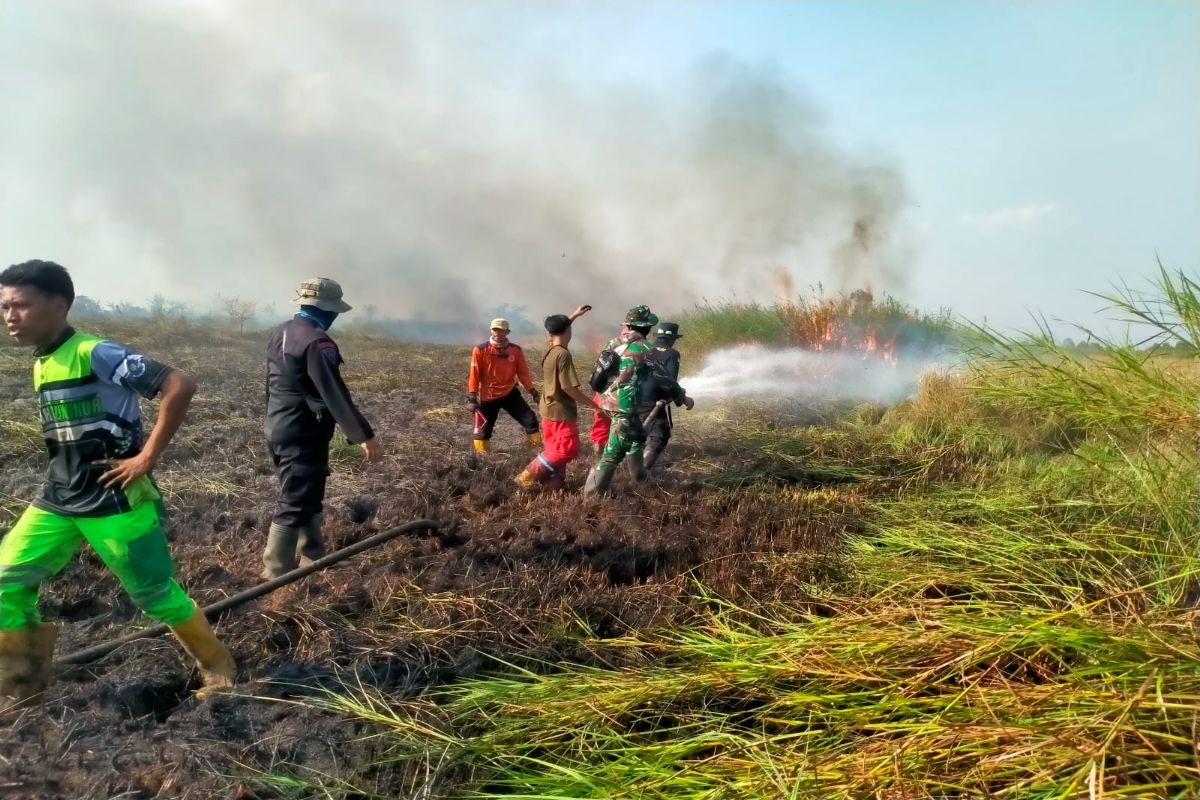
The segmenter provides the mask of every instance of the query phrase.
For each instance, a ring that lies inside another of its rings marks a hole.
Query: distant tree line
[[[277,306],[236,297],[217,296],[207,309],[202,309],[155,294],[142,303],[122,302],[103,304],[83,294],[76,298],[72,313],[80,319],[117,319],[158,324],[189,324],[222,326],[241,334],[275,324],[283,319]],[[433,343],[460,344],[486,338],[488,321],[494,318],[506,318],[510,323],[514,336],[526,339],[542,334],[540,324],[531,320],[526,306],[504,304],[481,310],[478,319],[402,319],[381,317],[377,305],[367,304],[349,315],[339,324],[353,330],[410,341]]]
[[[250,324],[257,321],[260,316],[267,320],[275,316],[275,307],[236,297],[217,296],[211,310],[201,310],[170,299],[161,294],[154,294],[142,304],[130,302],[120,302],[103,304],[86,295],[77,296],[72,310],[76,317],[84,319],[107,319],[114,318],[162,323],[173,322],[191,322],[203,324],[226,324],[243,334]]]

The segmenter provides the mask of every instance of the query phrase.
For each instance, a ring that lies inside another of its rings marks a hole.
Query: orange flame
[[[893,367],[897,366],[897,359],[895,349],[896,337],[894,336],[884,344],[882,352],[882,360],[887,364]]]
[[[793,302],[781,307],[789,324],[791,340],[800,346],[815,351],[836,351],[861,353],[863,359],[876,359],[892,365],[896,363],[896,333],[886,327],[876,329],[872,315],[874,311],[873,296],[868,288],[842,298],[818,299],[813,302]]]

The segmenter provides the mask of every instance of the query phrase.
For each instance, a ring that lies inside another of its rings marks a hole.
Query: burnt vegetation
[[[395,541],[230,613],[216,627],[240,664],[241,695],[199,705],[188,693],[198,684],[184,656],[169,639],[131,643],[95,664],[67,669],[55,680],[46,703],[11,722],[0,742],[9,792],[31,797],[213,797],[230,790],[231,776],[251,777],[287,764],[348,778],[381,747],[341,717],[287,702],[348,685],[412,697],[434,685],[516,664],[536,671],[569,664],[618,665],[626,657],[618,646],[598,646],[594,640],[686,624],[704,609],[697,590],[744,604],[788,598],[802,609],[807,581],[838,574],[838,545],[857,524],[860,493],[851,486],[835,494],[778,491],[779,486],[854,483],[843,474],[803,473],[696,425],[681,425],[666,467],[642,487],[621,476],[616,497],[604,501],[518,492],[511,479],[532,456],[515,424],[499,424],[495,452],[481,457],[470,452],[470,416],[460,405],[468,351],[344,334],[348,382],[385,438],[388,456],[378,469],[362,464],[354,447],[336,447],[325,522],[331,547],[340,547],[411,519],[429,517],[442,523],[439,532]],[[261,553],[277,486],[261,436],[261,336],[237,335],[175,321],[169,325],[102,323],[101,330],[176,365],[201,383],[188,420],[157,474],[167,500],[171,542],[181,579],[199,603],[208,604],[257,583]],[[86,547],[58,578],[43,586],[45,618],[65,623],[58,651],[72,652],[147,624],[99,560]],[[44,462],[27,383],[28,353],[5,346],[0,400],[4,465],[0,500],[7,528],[41,484]],[[784,571],[757,558],[763,553],[804,555],[805,570]],[[591,461],[573,463],[569,485],[577,490]]]

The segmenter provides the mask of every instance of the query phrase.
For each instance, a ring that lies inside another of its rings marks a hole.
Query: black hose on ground
[[[201,608],[202,612],[211,620],[228,610],[263,596],[360,553],[385,543],[400,536],[425,531],[438,531],[438,523],[425,519],[420,519],[389,529],[342,548],[319,559],[310,564]],[[154,638],[169,632],[169,627],[163,623],[64,656],[54,662],[57,667],[89,663],[102,658],[122,646],[141,639]]]

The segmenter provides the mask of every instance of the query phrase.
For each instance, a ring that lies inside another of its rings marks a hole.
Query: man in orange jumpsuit
[[[508,320],[496,319],[491,322],[491,336],[489,340],[475,346],[472,351],[468,383],[468,406],[475,413],[474,446],[476,452],[486,452],[501,410],[505,411],[522,425],[528,442],[534,446],[540,446],[542,442],[537,415],[524,400],[519,391],[518,383],[526,389],[535,403],[539,400],[522,348],[509,340],[510,326]]]

